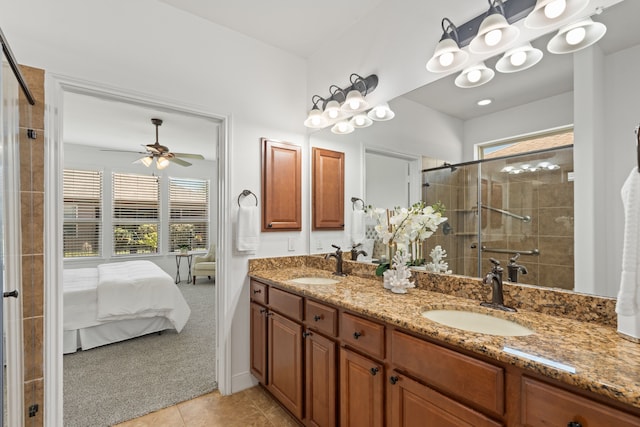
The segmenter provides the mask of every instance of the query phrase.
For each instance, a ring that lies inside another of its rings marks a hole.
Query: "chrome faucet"
[[[508,266],[507,264],[509,281],[515,284],[518,280],[518,273],[525,274],[529,274],[525,266],[516,263],[517,259],[520,257],[520,253],[516,253],[510,260]]]
[[[491,272],[487,274],[483,280],[483,284],[492,285],[492,302],[481,302],[481,306],[497,309],[504,311],[514,312],[518,311],[514,308],[510,307],[504,305],[503,288],[503,283],[502,276],[504,269],[500,266],[500,262],[494,258],[490,258],[490,260],[493,265]]]
[[[340,247],[335,245],[330,245],[335,248],[336,248],[336,252],[334,253],[330,253],[325,256],[325,259],[335,258],[336,260],[336,271],[332,274],[339,276],[344,276],[348,275],[343,272],[343,260],[342,256],[343,252],[342,252]]]
[[[352,245],[351,254],[351,260],[356,261],[359,255],[368,256],[368,254],[363,250],[358,250],[356,249],[362,245],[363,244],[360,243]]]

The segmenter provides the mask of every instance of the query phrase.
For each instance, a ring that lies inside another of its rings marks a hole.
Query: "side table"
[[[191,283],[192,279],[191,267],[192,265],[192,260],[193,254],[187,254],[179,253],[175,255],[176,259],[176,267],[177,271],[175,281],[176,285],[181,281],[180,274],[180,265],[183,258],[187,258],[188,268],[188,272],[187,283]]]

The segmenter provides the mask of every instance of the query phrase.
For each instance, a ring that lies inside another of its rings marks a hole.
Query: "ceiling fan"
[[[138,152],[145,155],[143,157],[133,162],[134,163],[141,163],[148,167],[156,160],[156,165],[157,169],[161,170],[167,167],[172,162],[182,166],[190,166],[193,164],[182,159],[182,158],[205,159],[201,154],[196,154],[171,152],[168,147],[160,144],[158,140],[158,127],[162,125],[163,121],[162,119],[152,118],[151,121],[156,128],[156,138],[153,144],[144,145],[146,151]],[[123,151],[121,150],[106,150],[109,151]]]

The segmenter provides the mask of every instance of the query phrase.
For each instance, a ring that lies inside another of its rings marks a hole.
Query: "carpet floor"
[[[149,413],[201,395],[217,388],[215,366],[215,285],[211,282],[194,285],[183,283],[178,285],[191,309],[191,317],[179,335],[174,331],[165,331],[161,335],[153,334],[85,351],[64,355],[64,427],[105,427]]]

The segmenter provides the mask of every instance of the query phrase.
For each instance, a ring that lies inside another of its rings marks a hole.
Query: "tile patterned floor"
[[[250,427],[297,427],[298,423],[265,391],[261,387],[257,386],[229,396],[222,396],[217,390],[210,393],[117,425],[113,427]]]

